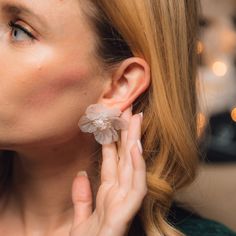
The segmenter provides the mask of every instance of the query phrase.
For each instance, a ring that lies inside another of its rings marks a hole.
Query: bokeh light
[[[236,122],[236,107],[232,109],[231,113],[231,117],[234,122]]]
[[[213,64],[212,69],[215,75],[220,77],[225,75],[226,74],[228,69],[225,63],[224,63],[220,61],[217,61]]]
[[[197,133],[199,138],[202,134],[206,125],[207,120],[206,115],[201,112],[200,111],[197,115]]]

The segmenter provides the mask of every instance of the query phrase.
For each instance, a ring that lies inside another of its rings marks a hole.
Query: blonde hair
[[[100,39],[97,46],[98,57],[102,58],[105,65],[111,66],[131,56],[143,57],[151,67],[151,85],[145,93],[137,99],[134,105],[134,112],[143,111],[144,115],[142,139],[144,150],[144,156],[147,166],[147,174],[148,194],[136,219],[140,220],[147,236],[167,235],[168,236],[181,235],[181,233],[168,223],[167,218],[169,209],[171,205],[175,191],[189,183],[194,179],[196,168],[198,161],[196,111],[196,40],[198,20],[198,12],[199,6],[197,0],[86,0],[86,11],[93,26]],[[0,177],[0,191],[2,195],[7,190],[12,172],[12,151],[5,151],[1,154]],[[129,235],[139,235],[138,229]]]
[[[196,0],[91,0],[86,2],[86,13],[99,37],[97,52],[104,61],[104,65],[112,65],[131,56],[143,57],[151,67],[151,86],[134,104],[135,111],[143,111],[144,115],[142,141],[144,149],[144,156],[147,166],[147,174],[148,194],[143,203],[139,216],[146,235],[150,236],[163,235],[183,235],[167,222],[167,215],[172,202],[175,191],[189,183],[194,179],[198,158],[197,138],[196,83],[196,44],[198,29],[198,14],[199,4]],[[138,236],[138,231],[133,233]]]

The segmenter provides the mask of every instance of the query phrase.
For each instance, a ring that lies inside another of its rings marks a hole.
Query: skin
[[[142,59],[134,57],[128,59],[118,64],[116,69],[108,71],[103,70],[101,63],[95,56],[95,43],[97,39],[95,34],[89,26],[79,4],[76,0],[61,1],[57,0],[38,1],[14,0],[0,0],[0,49],[1,53],[0,62],[1,67],[0,92],[0,150],[15,150],[13,182],[10,193],[0,199],[0,235],[29,236],[36,236],[46,235],[95,236],[105,235],[124,236],[130,222],[139,208],[146,193],[146,180],[145,163],[137,144],[140,137],[141,120],[140,115],[132,115],[130,107],[133,101],[149,87],[150,79],[149,65]],[[124,112],[122,116],[129,122],[129,129],[122,132],[118,148],[114,144],[106,145],[101,148],[95,141],[93,136],[81,132],[78,127],[78,122],[88,106],[99,102],[109,107],[118,107]],[[8,26],[9,20],[15,20],[14,16],[5,13],[1,8],[7,3],[20,3],[36,12],[45,22],[41,25],[39,20],[27,15],[20,15],[16,23],[28,29],[35,37],[34,41],[19,29],[12,29]],[[97,178],[99,152],[102,156],[102,166],[101,179]],[[77,176],[78,171],[86,171],[89,177],[82,175]]]

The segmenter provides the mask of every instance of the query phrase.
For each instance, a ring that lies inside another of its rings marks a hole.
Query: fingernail
[[[77,174],[77,176],[86,176],[87,177],[88,176],[86,171],[79,171]]]
[[[140,140],[137,140],[137,145],[141,154],[143,153],[143,150],[142,145]]]

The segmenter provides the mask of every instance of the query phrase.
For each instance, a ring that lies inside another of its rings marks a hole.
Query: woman
[[[1,186],[0,235],[58,235],[82,236],[165,235],[182,235],[166,220],[175,191],[193,180],[198,159],[196,144],[196,97],[195,93],[196,59],[195,52],[197,16],[197,1],[179,1],[123,0],[116,1],[100,0],[72,0],[68,1],[56,0],[42,1],[0,0],[1,18],[1,82],[0,145],[2,151],[1,166]],[[98,125],[104,125],[112,131],[104,141],[103,127]],[[116,132],[122,128],[119,140]],[[117,122],[112,124],[111,119]]]

